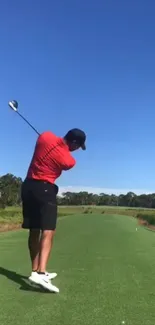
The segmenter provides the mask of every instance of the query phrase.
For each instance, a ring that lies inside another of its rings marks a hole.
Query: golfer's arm
[[[62,164],[62,167],[64,171],[66,171],[74,167],[76,163],[75,159],[74,158],[70,156],[71,157],[69,157],[65,159],[64,160]]]

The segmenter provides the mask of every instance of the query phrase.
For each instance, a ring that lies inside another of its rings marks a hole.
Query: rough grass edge
[[[138,214],[137,215],[138,223],[139,225],[144,227],[149,230],[155,231],[155,214],[149,213],[151,214],[143,213],[144,214],[140,213]]]

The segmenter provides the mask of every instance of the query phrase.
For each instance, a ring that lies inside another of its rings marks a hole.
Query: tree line
[[[132,192],[128,192],[126,195],[122,194],[118,196],[113,194],[109,195],[105,193],[100,193],[99,195],[91,193],[85,192],[74,193],[72,192],[65,192],[67,193],[63,193],[63,196],[58,198],[58,201],[59,205],[87,205],[108,206],[115,206],[134,207],[151,208],[155,208],[155,193],[153,194],[145,195],[147,194],[137,195]]]
[[[133,192],[129,192],[126,194],[117,195],[111,194],[111,195],[104,193],[96,194],[90,193],[83,191],[78,193],[72,192],[66,192],[61,195],[63,196],[58,196],[58,205],[93,205],[104,206],[102,205],[111,206],[117,206],[134,207],[151,208],[155,208],[155,193],[151,194],[145,194],[137,195]],[[7,174],[0,177],[0,207],[3,208],[7,206],[16,206],[21,204],[21,192],[22,178],[15,176],[11,174]]]

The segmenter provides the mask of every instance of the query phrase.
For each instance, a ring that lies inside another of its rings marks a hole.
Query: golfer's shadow
[[[44,290],[38,287],[35,287],[31,285],[28,283],[28,279],[27,277],[10,270],[6,269],[2,267],[0,267],[0,275],[4,276],[10,280],[18,284],[21,287],[18,289],[26,291],[41,292],[45,292]]]

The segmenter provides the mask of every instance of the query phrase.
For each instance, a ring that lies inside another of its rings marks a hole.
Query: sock
[[[36,272],[40,275],[45,275],[45,272]]]
[[[32,272],[37,272],[37,270],[32,270]]]

